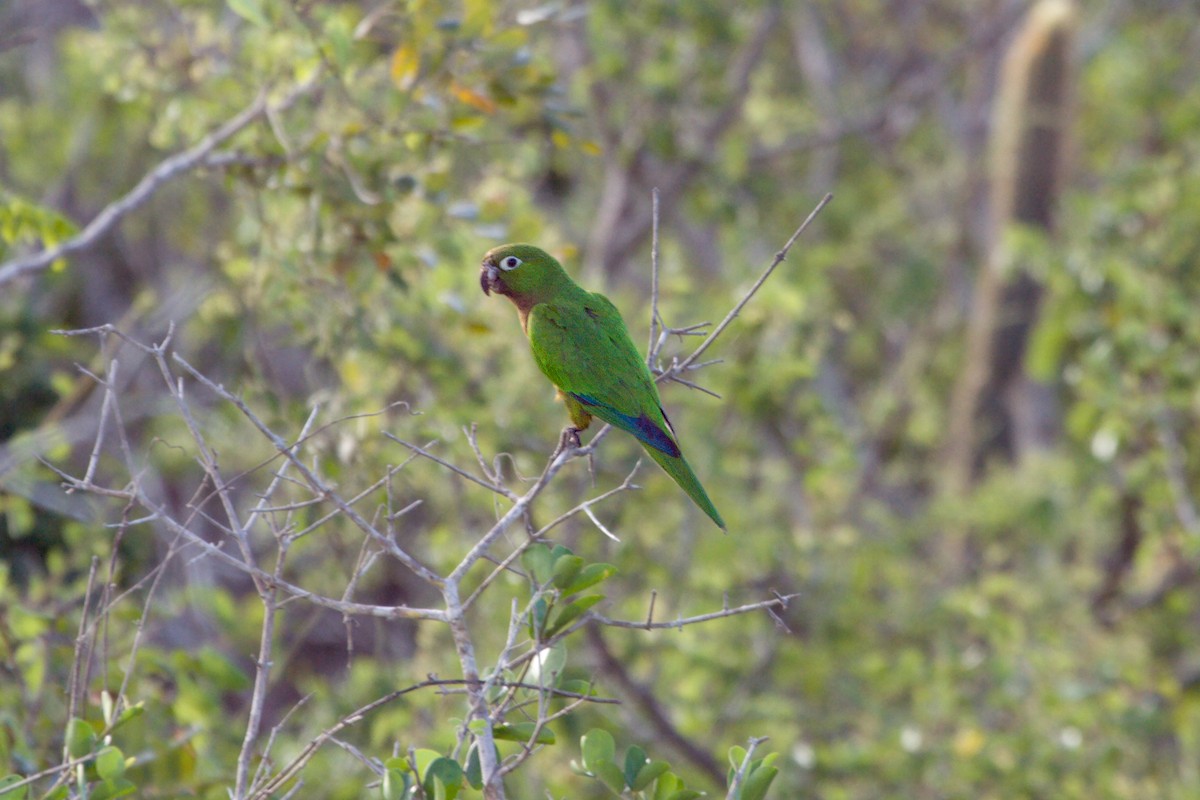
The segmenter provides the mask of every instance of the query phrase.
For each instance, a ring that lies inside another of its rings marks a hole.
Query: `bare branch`
[[[26,274],[44,269],[57,260],[86,249],[107,233],[126,215],[144,204],[167,182],[202,165],[216,148],[258,119],[269,108],[268,93],[264,88],[250,105],[191,147],[166,159],[141,179],[130,192],[107,206],[78,234],[54,247],[36,254],[11,260],[0,266],[0,287]],[[320,71],[290,91],[274,108],[279,111],[285,110],[317,86]]]
[[[389,554],[431,585],[438,586],[442,585],[442,578],[402,548],[393,540],[381,533],[348,504],[294,454],[295,445],[289,445],[263,422],[242,400],[198,371],[176,353],[173,359],[195,378],[220,397],[233,405],[267,438],[280,454],[285,457],[318,495],[328,499],[353,523],[381,544]]]

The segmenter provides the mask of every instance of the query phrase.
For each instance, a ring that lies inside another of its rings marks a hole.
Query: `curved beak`
[[[480,278],[481,291],[490,296],[492,290],[499,290],[502,285],[499,279],[500,272],[494,263],[486,260],[482,263]]]

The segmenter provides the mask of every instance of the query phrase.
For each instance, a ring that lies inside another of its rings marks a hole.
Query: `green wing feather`
[[[587,412],[635,436],[654,459],[720,528],[726,527],[696,476],[682,455],[670,424],[661,406],[653,378],[629,336],[627,329],[615,306],[602,295],[579,289],[577,296],[567,296],[556,302],[538,304],[531,309],[528,319],[528,333],[534,358],[539,367],[561,391],[583,406]]]

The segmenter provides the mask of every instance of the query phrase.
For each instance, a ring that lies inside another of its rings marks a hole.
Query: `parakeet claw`
[[[581,448],[582,444],[580,436],[580,429],[573,426],[567,426],[562,433],[560,444],[560,448],[574,450]]]
[[[568,426],[563,429],[557,446],[551,457],[552,462],[564,453],[572,453],[582,447],[580,436],[580,429],[572,426]]]

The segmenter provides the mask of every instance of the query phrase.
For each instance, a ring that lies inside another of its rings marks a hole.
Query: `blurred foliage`
[[[1075,170],[1053,240],[1019,231],[1014,252],[1047,289],[1026,370],[1054,387],[1063,424],[1055,447],[993,468],[967,498],[939,495],[936,476],[986,214],[980,202],[987,102],[1013,9],[995,2],[687,2],[532,4],[494,0],[318,3],[253,0],[79,4],[29,0],[1,10],[0,99],[0,260],[65,239],[168,155],[190,146],[266,92],[273,98],[315,80],[291,108],[245,129],[202,169],[169,183],[90,251],[0,290],[0,773],[31,774],[61,762],[63,751],[99,753],[86,779],[116,796],[129,780],[144,797],[225,797],[241,743],[263,607],[243,575],[173,549],[170,532],[122,518],[122,506],[62,493],[46,461],[80,475],[89,461],[102,399],[93,380],[119,355],[119,391],[133,457],[171,508],[186,509],[203,480],[185,422],[164,398],[155,365],[111,339],[55,336],[50,330],[113,323],[142,341],[161,341],[174,322],[173,346],[289,439],[321,408],[306,454],[350,497],[411,456],[383,430],[472,470],[465,425],[517,492],[539,474],[565,420],[529,356],[510,307],[478,292],[478,256],[501,240],[535,240],[615,300],[640,343],[648,329],[649,187],[663,190],[661,314],[675,327],[722,317],[825,190],[838,197],[712,352],[725,361],[698,374],[721,401],[669,384],[663,401],[732,534],[718,537],[664,476],[643,465],[631,491],[594,509],[619,544],[576,517],[553,534],[591,564],[610,563],[604,614],[644,620],[652,590],[657,621],[797,591],[779,625],[760,614],[671,631],[605,630],[625,677],[653,693],[679,735],[711,754],[767,734],[777,797],[1191,797],[1200,793],[1200,637],[1198,631],[1200,423],[1197,221],[1200,217],[1200,27],[1188,2],[1084,2]],[[355,621],[295,601],[280,612],[278,661],[265,712],[282,763],[340,717],[391,691],[457,669],[448,631],[429,623]],[[713,792],[727,767],[680,753],[660,725],[628,697],[621,711],[589,706],[551,724],[556,742],[507,779],[512,797],[608,797],[644,748],[671,760],[672,779]],[[379,777],[342,749],[324,746],[308,768],[330,798],[470,783],[470,764],[435,764],[454,750],[462,697],[426,692],[382,707],[340,736],[384,767]],[[491,493],[418,459],[367,496],[375,509],[417,506],[396,521],[397,539],[442,571],[502,512]],[[246,473],[246,497],[270,481],[273,450],[238,413],[189,380],[188,393],[225,470]],[[294,543],[289,577],[313,591],[339,597],[354,570],[361,536],[338,517]],[[625,478],[640,451],[628,437],[610,436],[594,464],[571,463],[533,511],[538,525]],[[505,575],[472,617],[479,648],[490,658],[503,647],[510,597],[529,599],[524,581]],[[363,603],[434,603],[429,588],[392,566],[357,587]],[[566,649],[564,677],[616,694],[621,680],[601,670],[595,644],[575,636]],[[75,705],[66,695],[82,621],[101,630]],[[583,735],[613,729],[627,756],[592,770]],[[941,553],[949,531],[969,532],[968,564],[946,565]],[[97,467],[110,480],[130,478],[115,449]],[[321,521],[328,505],[298,511],[298,526]],[[83,615],[104,598],[120,598],[103,618]],[[692,340],[672,339],[665,357],[684,353]],[[119,692],[128,716],[105,711]]]

